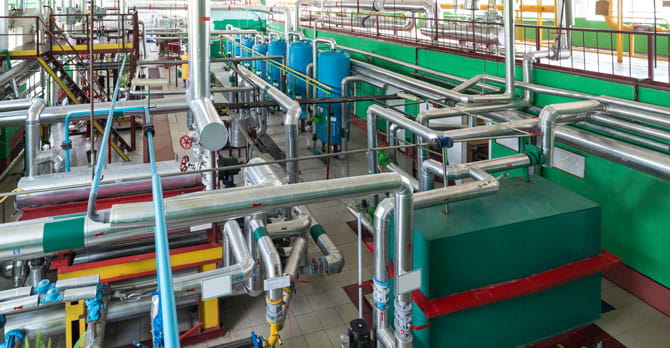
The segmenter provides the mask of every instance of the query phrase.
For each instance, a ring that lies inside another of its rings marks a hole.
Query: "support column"
[[[218,298],[214,298],[202,301],[201,301],[199,306],[200,320],[202,324],[202,330],[213,329],[219,328],[220,326],[219,303]],[[216,263],[203,265],[198,267],[198,272],[204,272],[216,269]]]

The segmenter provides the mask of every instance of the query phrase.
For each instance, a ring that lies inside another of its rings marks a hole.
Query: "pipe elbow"
[[[27,123],[39,123],[40,115],[46,106],[44,100],[40,98],[32,98],[30,106],[28,109],[28,114],[26,120]]]
[[[301,115],[302,114],[302,110],[299,103],[295,102],[287,109],[287,110],[285,114],[284,121],[285,126],[297,126]]]

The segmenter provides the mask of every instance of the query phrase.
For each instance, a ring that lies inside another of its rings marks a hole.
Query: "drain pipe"
[[[553,150],[555,142],[555,125],[567,116],[577,115],[577,120],[581,120],[587,118],[589,114],[595,111],[599,111],[603,109],[602,104],[596,101],[580,101],[576,102],[548,105],[543,108],[539,116],[540,124],[540,128],[542,132],[542,150],[546,167],[553,167]],[[574,122],[575,118],[569,121]]]
[[[199,133],[199,142],[207,151],[217,151],[226,145],[228,138],[228,132],[211,100],[210,81],[210,20],[209,16],[210,10],[210,2],[206,0],[194,0],[189,9],[189,24],[188,28],[189,36],[190,68],[189,79],[189,106],[193,116],[193,126]]]
[[[285,112],[284,120],[284,124],[286,140],[286,155],[287,159],[293,159],[297,157],[298,124],[302,111],[300,104],[283,93],[279,90],[262,79],[249,70],[238,64],[238,69],[241,75],[278,103]],[[288,183],[297,183],[299,172],[299,165],[297,161],[290,161],[286,163],[286,167],[288,178]]]
[[[40,115],[45,107],[45,102],[41,99],[30,99],[30,105],[27,114],[25,124],[25,161],[26,173],[28,177],[32,177],[38,175],[38,168],[36,168],[34,161],[40,151]]]
[[[375,211],[374,236],[374,261],[373,298],[375,302],[373,320],[379,343],[387,347],[412,347],[411,320],[411,314],[412,306],[410,293],[398,293],[398,276],[411,270],[412,254],[410,247],[412,235],[395,232],[394,242],[396,246],[395,269],[395,324],[395,345],[389,336],[388,321],[388,307],[390,287],[389,234],[390,219],[393,215],[397,222],[409,217],[405,215],[396,213],[396,198],[387,198],[380,203]],[[499,182],[488,174],[476,168],[471,168],[471,175],[476,181],[461,185],[418,193],[414,194],[414,209],[418,209],[442,204],[446,201],[453,202],[483,196],[497,192],[499,188]]]

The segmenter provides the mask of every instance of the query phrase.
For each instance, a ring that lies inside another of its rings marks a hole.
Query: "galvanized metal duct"
[[[241,65],[237,66],[239,73],[254,85],[263,91],[264,94],[270,97],[279,104],[285,113],[284,118],[284,124],[286,140],[286,158],[293,159],[297,157],[298,125],[302,111],[299,103],[289,97],[273,86],[256,75],[252,72]],[[286,163],[286,168],[288,176],[288,183],[296,183],[298,178],[299,170],[299,165],[297,161],[290,161]]]
[[[228,140],[228,132],[211,100],[210,81],[210,22],[209,18],[210,8],[210,2],[206,0],[196,0],[191,2],[191,7],[188,12],[189,24],[189,49],[190,55],[189,70],[189,106],[193,116],[193,126],[199,133],[199,141],[208,151],[216,151],[224,147]]]

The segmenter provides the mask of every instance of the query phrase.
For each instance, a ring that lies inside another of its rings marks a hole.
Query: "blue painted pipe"
[[[64,121],[65,127],[66,127],[64,140],[62,144],[65,146],[65,168],[66,172],[71,172],[70,153],[71,148],[67,146],[72,143],[69,138],[69,134],[68,130],[70,118],[74,116],[82,116],[90,114],[90,112],[73,112],[67,114]],[[116,111],[126,112],[147,110],[147,107],[143,106],[141,107],[126,107],[115,110]],[[102,109],[98,110],[94,110],[94,114],[98,114],[109,113],[111,109]]]
[[[88,217],[96,221],[97,221],[96,200],[99,187],[102,175],[102,171],[106,156],[106,149],[110,136],[115,106],[118,97],[122,75],[120,74],[119,78],[117,79],[112,99],[106,124],[94,173],[94,177],[92,182],[88,205]],[[122,73],[124,70],[127,56],[124,57],[119,71]]]
[[[160,177],[157,173],[152,132],[147,132],[147,142],[152,175],[152,193],[154,205],[155,223],[155,244],[156,258],[157,278],[160,300],[160,304],[163,326],[164,347],[180,348],[179,334],[177,321],[176,304],[172,284],[172,273],[165,215],[164,212],[162,187]],[[150,115],[147,109],[145,113],[147,124],[150,124]]]

